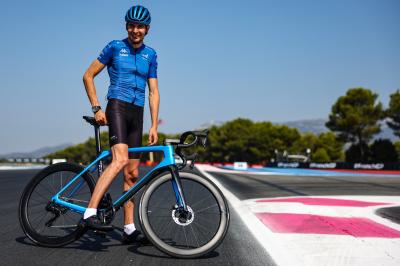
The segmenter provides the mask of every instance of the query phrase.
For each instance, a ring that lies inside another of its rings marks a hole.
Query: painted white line
[[[208,178],[218,186],[233,208],[235,209],[239,216],[259,243],[279,266],[284,266],[303,265],[302,263],[292,257],[287,246],[283,245],[285,244],[279,240],[280,236],[271,232],[253,213],[248,207],[229,191],[222,186],[214,177],[204,170],[209,167],[202,165],[196,165],[196,167],[202,174]]]
[[[19,170],[36,169],[42,169],[48,166],[46,165],[36,165],[34,166],[0,166],[0,170]]]
[[[238,170],[234,170],[216,167],[210,165],[202,164],[196,164],[196,167],[200,167],[206,171],[218,172],[223,173],[245,174],[264,175],[284,175],[286,174],[279,173],[259,171],[254,171],[249,172],[249,171]]]

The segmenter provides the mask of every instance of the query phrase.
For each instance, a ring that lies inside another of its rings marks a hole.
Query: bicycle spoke
[[[31,201],[37,205],[39,204],[46,205],[49,201],[48,199],[44,200],[41,201],[33,198],[31,198]],[[31,203],[30,206],[32,205]]]
[[[63,176],[61,171],[60,178],[61,176],[60,181],[61,181],[60,184],[60,191],[63,187],[62,183],[63,185],[62,179],[63,181]]]
[[[198,223],[193,223],[192,222],[193,226],[197,227],[197,231],[205,238],[203,239],[207,239],[208,238],[207,235],[206,236],[203,232],[204,228],[203,230],[202,228],[198,226]],[[209,230],[204,230],[207,232],[209,232]]]
[[[207,232],[209,231],[209,228],[208,228],[204,226],[199,223],[194,223],[197,225],[202,228]]]
[[[52,179],[53,181],[51,186],[53,189],[54,195],[56,191],[55,186],[56,186],[55,183],[54,175],[53,174]]]
[[[49,200],[50,202],[50,198],[44,196],[37,191],[35,189],[34,193],[35,193],[48,202]]]
[[[47,219],[48,213],[46,213],[46,215],[42,217],[42,218],[38,224],[40,227],[40,225],[43,221],[43,219],[44,221],[46,217]],[[42,229],[41,229],[36,232],[40,233]],[[40,228],[43,228],[44,230],[45,224]]]
[[[171,217],[171,215],[152,215],[152,217]]]
[[[192,224],[189,225],[195,238],[197,245],[198,248],[200,245],[198,241],[197,237],[193,229]]]
[[[163,227],[161,232],[160,230],[160,236],[162,236],[164,232],[166,232],[171,224],[173,220],[171,219],[170,219],[167,225]]]
[[[210,197],[208,198],[204,198],[201,200],[191,205],[192,209],[193,208],[200,203],[205,201],[209,199],[210,198],[212,198]]]
[[[181,227],[183,228],[183,230],[186,242],[186,247],[189,248],[188,242],[185,229],[185,226]]]
[[[39,186],[41,187],[39,188],[44,188],[42,189],[46,191],[52,196],[55,194],[54,189],[53,190],[50,186],[50,184],[41,183]]]
[[[197,214],[202,212],[213,207],[218,206],[218,204],[214,204],[210,206],[197,211],[196,212]]]
[[[47,204],[40,203],[36,203],[34,204],[29,204],[30,209],[31,208],[42,207],[44,211],[44,206]]]

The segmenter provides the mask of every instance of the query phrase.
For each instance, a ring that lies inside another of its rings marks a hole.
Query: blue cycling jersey
[[[157,55],[155,50],[143,44],[140,48],[135,49],[129,44],[128,39],[111,41],[102,51],[97,59],[103,64],[108,66],[107,67],[110,79],[110,84],[107,96],[107,99],[114,98],[140,106],[144,107],[146,82],[148,78],[157,78]]]

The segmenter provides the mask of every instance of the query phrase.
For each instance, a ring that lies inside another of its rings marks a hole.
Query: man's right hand
[[[103,110],[98,110],[100,111],[96,112],[95,117],[96,122],[100,124],[101,125],[106,125],[107,123],[107,121],[105,113],[104,114]]]

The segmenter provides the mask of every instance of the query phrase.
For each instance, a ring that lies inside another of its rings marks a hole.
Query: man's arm
[[[151,121],[152,125],[149,134],[149,145],[153,145],[157,143],[158,139],[157,128],[158,130],[158,117],[160,98],[158,86],[158,82],[157,78],[149,78],[148,80],[149,92],[149,104],[151,116]]]
[[[96,92],[96,90],[94,82],[94,77],[104,69],[105,65],[100,62],[100,61],[96,59],[89,67],[85,73],[83,77],[83,80],[87,95],[92,106],[100,106]],[[103,125],[107,123],[106,118],[104,112],[101,110],[95,114],[95,118],[97,122]]]

